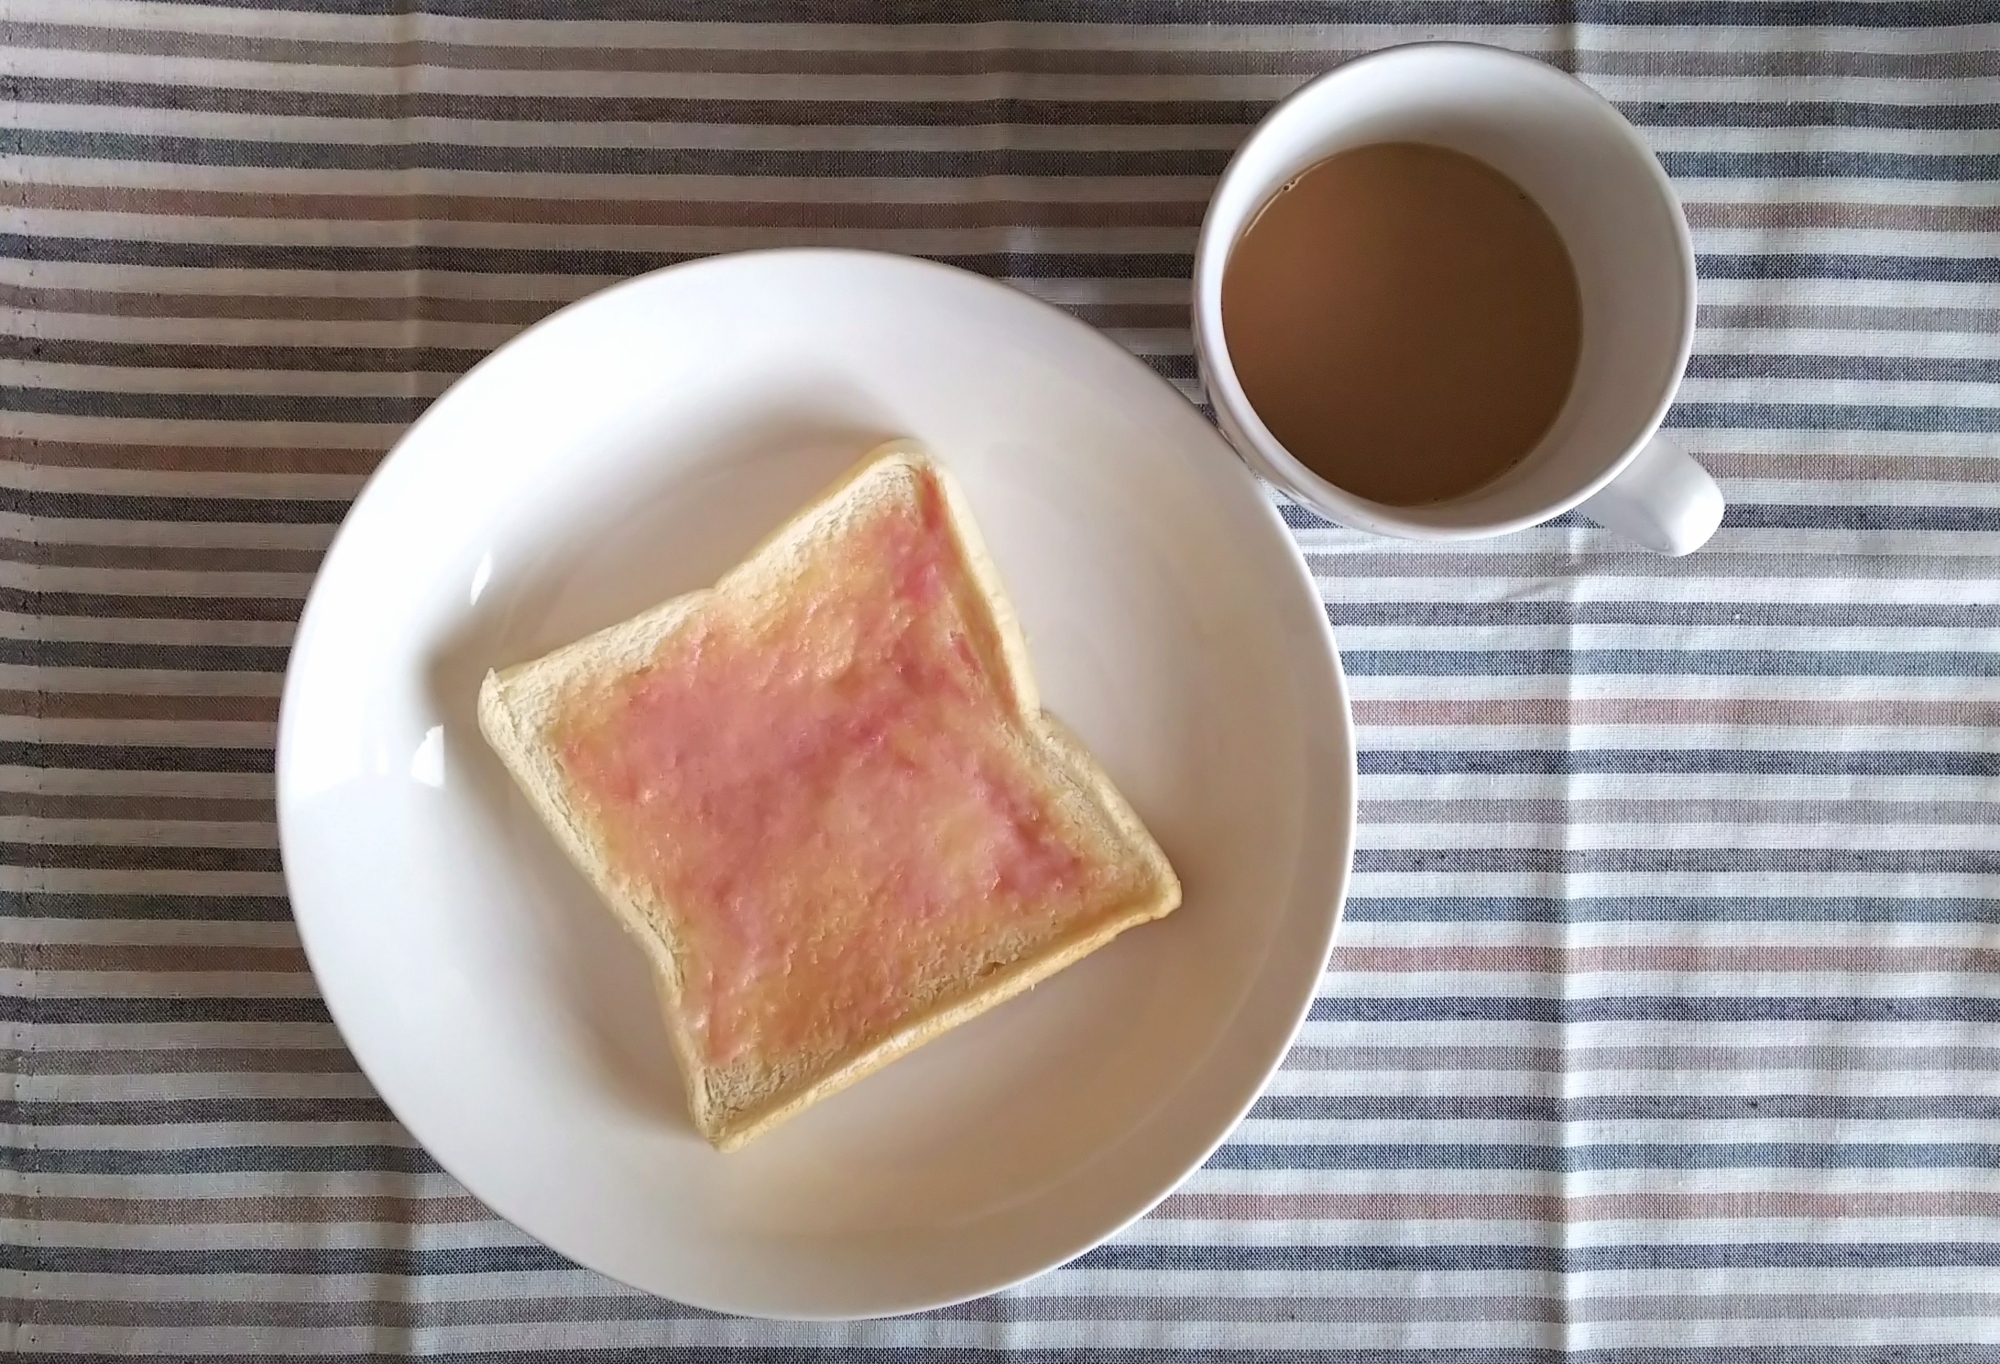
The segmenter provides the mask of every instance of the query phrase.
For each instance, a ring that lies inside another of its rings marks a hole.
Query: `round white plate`
[[[1351,857],[1354,773],[1348,700],[1319,598],[1278,516],[1251,476],[1192,405],[1110,340],[1052,307],[973,275],[907,258],[856,252],[786,251],[718,257],[632,280],[564,310],[497,351],[432,406],[372,478],[329,551],[296,636],[279,725],[278,805],[285,873],[308,955],[336,1023],[380,1095],[440,1163],[499,1213],[569,1257],[640,1288],[715,1310],[803,1318],[879,1315],[941,1305],[998,1289],[1078,1255],[1157,1203],[1228,1134],[1283,1056],[1323,971]],[[1185,884],[1184,906],[726,1157],[692,1131],[644,962],[545,833],[475,729],[479,679],[714,579],[873,444],[903,435],[922,440],[959,476],[1024,623],[1047,705],[1095,751],[1170,856]]]

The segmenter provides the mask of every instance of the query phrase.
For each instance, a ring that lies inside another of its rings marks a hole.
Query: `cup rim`
[[[1659,161],[1637,130],[1608,99],[1576,77],[1534,57],[1489,44],[1438,40],[1399,44],[1355,57],[1306,82],[1271,108],[1233,154],[1211,194],[1197,239],[1193,296],[1193,327],[1200,379],[1227,435],[1233,429],[1253,448],[1242,452],[1283,490],[1301,499],[1309,508],[1351,527],[1413,540],[1450,541],[1492,537],[1538,525],[1585,502],[1621,474],[1659,430],[1679,390],[1692,349],[1697,311],[1697,272],[1692,238],[1680,200]],[[1244,172],[1245,157],[1264,142],[1287,110],[1323,86],[1346,78],[1359,68],[1428,59],[1443,54],[1466,55],[1574,87],[1600,106],[1620,139],[1637,157],[1670,211],[1684,287],[1675,360],[1648,417],[1629,446],[1590,480],[1535,511],[1508,518],[1471,524],[1443,525],[1407,517],[1409,509],[1362,498],[1321,477],[1291,454],[1267,427],[1242,388],[1230,356],[1221,317],[1221,277],[1241,228],[1226,242],[1218,241],[1217,204]]]

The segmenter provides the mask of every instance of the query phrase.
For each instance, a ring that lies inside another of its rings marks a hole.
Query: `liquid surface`
[[[1562,240],[1540,206],[1508,178],[1471,156],[1415,143],[1384,143],[1344,151],[1314,165],[1274,197],[1235,246],[1226,265],[1222,293],[1223,326],[1232,364],[1253,407],[1284,447],[1323,478],[1367,499],[1403,507],[1449,499],[1489,482],[1529,453],[1553,424],[1572,385],[1581,345],[1581,303],[1574,269]]]
[[[877,1037],[926,1004],[940,974],[971,973],[1048,941],[1135,891],[1088,857],[1078,815],[1037,789],[1038,758],[1023,746],[995,640],[930,474],[909,471],[910,493],[868,512],[856,528],[814,549],[795,587],[773,603],[718,597],[659,647],[654,665],[574,699],[555,734],[562,764],[606,838],[616,868],[650,883],[670,908],[690,969],[682,997],[698,1043],[711,1063],[829,1054]]]

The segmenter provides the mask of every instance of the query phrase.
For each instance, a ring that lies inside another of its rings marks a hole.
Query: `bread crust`
[[[1100,766],[1059,723],[1042,711],[1024,635],[958,484],[914,443],[898,441],[874,449],[712,586],[684,594],[531,662],[488,673],[479,691],[478,718],[481,731],[562,849],[649,957],[695,1125],[719,1150],[730,1151],[957,1025],[1019,994],[1135,926],[1169,913],[1180,904],[1181,885],[1162,851]],[[545,734],[565,698],[578,683],[627,673],[651,657],[661,640],[720,594],[749,595],[785,591],[791,565],[806,546],[876,494],[874,482],[903,468],[933,479],[943,495],[947,524],[977,594],[997,655],[986,662],[1003,685],[1013,720],[1051,770],[1089,802],[1116,833],[1116,845],[1102,855],[1126,859],[1142,872],[1143,895],[978,979],[943,993],[933,1004],[750,1107],[730,1108],[716,1091],[716,1075],[703,1059],[683,1007],[684,949],[646,888],[617,873],[598,847]]]

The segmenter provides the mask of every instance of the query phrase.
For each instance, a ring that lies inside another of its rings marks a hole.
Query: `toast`
[[[690,592],[532,662],[486,675],[479,697],[479,726],[547,827],[650,959],[696,1128],[725,1152],[1179,904],[1181,887],[1165,856],[1095,760],[1042,709],[1021,630],[955,481],[910,443],[894,443],[874,451],[710,588]]]

